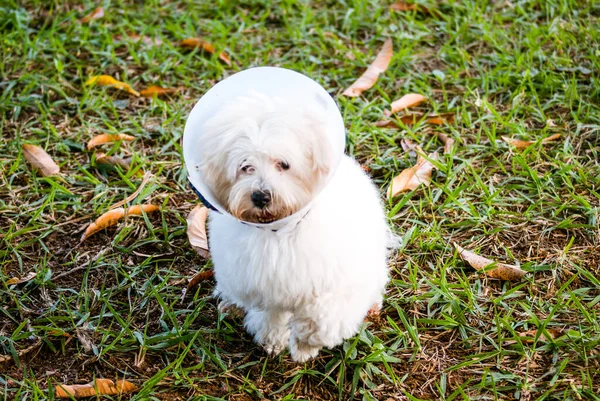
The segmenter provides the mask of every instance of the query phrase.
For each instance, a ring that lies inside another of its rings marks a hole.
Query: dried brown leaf
[[[526,141],[512,138],[505,136],[500,137],[510,145],[511,145],[520,150],[524,149],[538,142],[536,141]],[[550,136],[539,141],[543,144],[549,142],[554,141],[560,138],[562,134],[554,134]]]
[[[388,38],[384,43],[383,47],[377,55],[374,61],[360,77],[349,87],[343,92],[343,95],[351,97],[361,96],[362,92],[372,87],[375,83],[381,73],[385,72],[389,65],[393,55],[393,48],[392,39]]]
[[[551,339],[556,339],[562,335],[562,330],[555,328],[546,328],[545,331],[549,334],[549,339],[545,333],[541,333],[537,341],[547,342]],[[533,329],[518,334],[522,339],[521,341],[525,343],[533,343],[535,338],[540,330],[537,329]]]
[[[374,126],[382,128],[402,128],[396,121],[399,120],[406,125],[413,125],[424,119],[426,123],[434,125],[442,125],[446,123],[452,123],[454,120],[454,113],[444,113],[436,115],[429,115],[429,116],[419,113],[413,113],[411,114],[407,114],[400,116],[395,116],[394,119],[386,120],[382,120],[375,123],[374,122]]]
[[[176,93],[180,91],[183,88],[163,88],[159,86],[154,86],[154,85],[140,91],[141,96],[146,97],[152,97],[156,96],[158,97]]]
[[[214,275],[214,271],[212,270],[206,270],[208,271],[203,271],[198,273],[191,279],[186,288],[182,291],[182,295],[181,300],[183,300],[188,293],[197,286],[198,286],[200,282],[207,280],[213,277]]]
[[[470,265],[477,270],[482,270],[486,269],[493,264],[493,268],[484,272],[490,277],[502,280],[513,281],[520,279],[527,273],[515,265],[510,265],[502,263],[497,263],[490,259],[478,255],[473,252],[466,250],[456,243],[454,243],[455,248],[459,251],[461,258]]]
[[[187,218],[187,233],[189,241],[192,246],[201,257],[208,259],[210,256],[209,249],[206,230],[206,222],[208,215],[208,210],[205,206],[197,205],[190,213]]]
[[[41,339],[38,339],[35,343],[29,346],[24,349],[17,351],[16,355],[17,355],[18,358],[21,358],[32,351],[33,350],[41,345],[42,341]],[[4,355],[0,354],[0,364],[7,362],[13,359],[13,355]]]
[[[402,148],[405,152],[409,154],[410,157],[416,157],[416,152],[419,148],[418,144],[414,142],[409,139],[403,139],[399,142]]]
[[[103,164],[122,167],[125,171],[129,170],[130,166],[130,162],[120,157],[116,156],[109,156],[103,153],[97,153],[95,160],[97,164]]]
[[[390,5],[390,9],[394,11],[405,12],[411,11],[415,11],[419,12],[423,14],[432,14],[432,11],[426,7],[422,5],[416,4],[409,4],[405,2],[401,1],[393,3],[394,4]]]
[[[455,141],[453,138],[443,133],[439,132],[437,134],[439,139],[444,145],[444,154],[450,154],[454,145]]]
[[[101,18],[105,15],[103,7],[98,7],[89,14],[81,18],[80,21],[82,23],[88,23],[92,21],[92,20],[96,20]]]
[[[421,149],[417,147],[419,153],[419,157],[416,165],[402,171],[398,176],[394,178],[388,189],[387,194],[388,197],[393,197],[402,192],[413,190],[422,184],[426,186],[430,185],[432,173],[435,167],[430,161],[423,157]],[[433,153],[428,156],[430,159],[437,160],[437,153]]]
[[[88,79],[85,84],[88,85],[95,85],[111,87],[121,90],[123,90],[139,98],[140,93],[134,90],[129,84],[119,81],[112,77],[107,75],[99,75],[97,76],[93,76]]]
[[[129,393],[137,391],[139,389],[134,384],[126,380],[118,380],[116,383],[109,379],[95,379],[95,381],[82,385],[56,385],[55,392],[55,398],[79,398],[92,397],[100,395],[118,395],[124,393]]]
[[[200,38],[189,38],[181,41],[180,46],[187,48],[198,48],[209,53],[213,54],[217,53],[215,47],[211,44]],[[230,67],[232,65],[231,61],[227,53],[223,51],[223,52],[219,53],[218,58]]]
[[[37,276],[37,272],[31,272],[26,275],[20,278],[16,277],[14,277],[6,281],[6,285],[12,285],[19,284],[30,281],[31,280]]]
[[[90,150],[93,148],[103,144],[110,143],[118,141],[131,141],[135,139],[135,137],[130,135],[124,134],[100,134],[91,139],[87,144],[87,149]]]
[[[117,208],[109,211],[103,214],[87,227],[87,228],[82,236],[81,241],[82,242],[97,232],[110,226],[115,225],[118,221],[126,216],[133,215],[141,215],[142,211],[146,213],[150,213],[159,210],[159,206],[150,204],[145,204],[143,205],[135,205],[126,209],[122,208]]]
[[[410,11],[418,9],[416,4],[410,4],[403,2],[397,2],[390,5],[390,9],[394,11]]]
[[[399,99],[391,103],[391,110],[385,110],[384,115],[389,116],[392,114],[405,109],[416,106],[422,103],[428,99],[424,96],[419,94],[412,94],[412,93],[403,96]]]
[[[60,169],[59,167],[45,151],[41,147],[34,145],[28,144],[24,144],[22,147],[24,156],[29,163],[44,176],[49,176],[54,175],[59,173]]]
[[[142,41],[144,44],[149,45],[159,46],[162,44],[162,40],[158,38],[152,38],[144,35],[140,35],[135,33],[130,33],[125,36],[121,35],[115,35],[114,38],[116,40],[122,40],[126,38],[127,38],[133,41]]]

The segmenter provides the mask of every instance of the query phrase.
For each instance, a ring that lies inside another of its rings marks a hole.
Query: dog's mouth
[[[244,221],[251,223],[266,224],[274,222],[283,218],[287,216],[287,214],[275,213],[262,209],[254,208],[243,213],[239,216],[235,216]]]
[[[267,211],[260,211],[260,213],[256,214],[253,216],[255,221],[253,221],[253,222],[265,224],[271,223],[277,220],[278,220],[278,216],[276,216]]]

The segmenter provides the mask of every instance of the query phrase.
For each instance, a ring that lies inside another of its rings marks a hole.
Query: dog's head
[[[300,210],[310,202],[327,177],[332,167],[332,147],[326,136],[324,117],[314,110],[283,103],[258,95],[251,97],[241,97],[223,108],[206,122],[203,129],[200,170],[206,182],[218,201],[227,211],[240,220],[255,223],[269,223],[286,217]]]

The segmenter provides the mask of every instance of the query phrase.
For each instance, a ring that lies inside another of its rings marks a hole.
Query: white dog
[[[356,333],[371,307],[381,305],[384,288],[388,280],[387,257],[391,237],[377,189],[352,158],[343,156],[338,166],[333,166],[332,150],[321,127],[323,115],[306,108],[258,97],[233,99],[230,105],[219,110],[204,126],[202,163],[198,167],[212,192],[229,213],[240,220],[253,223],[268,223],[299,213],[298,220],[276,231],[245,224],[226,215],[211,212],[209,224],[210,248],[214,265],[216,284],[215,294],[221,298],[222,305],[234,305],[246,311],[245,327],[269,354],[276,355],[288,346],[294,361],[304,362],[316,356],[322,347],[334,347]]]

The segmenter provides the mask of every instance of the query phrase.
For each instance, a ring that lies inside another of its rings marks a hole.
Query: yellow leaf
[[[130,382],[125,380],[118,380],[116,383],[108,379],[95,379],[95,381],[82,385],[57,385],[55,389],[55,398],[79,398],[92,397],[100,395],[118,395],[124,393],[129,393],[137,391],[137,386]]]
[[[198,254],[205,258],[209,258],[210,257],[206,231],[206,222],[208,215],[208,209],[198,204],[190,213],[187,218],[187,233],[189,241]]]
[[[146,97],[151,97],[158,96],[158,97],[179,92],[182,88],[163,88],[159,86],[151,86],[147,88],[140,91],[141,96]]]
[[[132,206],[127,209],[121,208],[110,210],[99,217],[92,223],[89,225],[82,236],[81,241],[82,242],[97,232],[110,226],[117,224],[118,221],[128,215],[141,215],[142,211],[146,213],[150,213],[159,210],[159,206],[150,204],[146,204],[142,205],[136,205]]]
[[[432,163],[421,155],[421,149],[417,147],[419,151],[419,156],[416,165],[402,171],[398,176],[394,178],[388,189],[387,194],[388,197],[393,197],[402,192],[413,190],[422,184],[426,186],[430,185],[432,173],[435,167]],[[433,153],[428,156],[430,159],[437,160],[437,153]]]
[[[528,147],[538,142],[536,141],[526,141],[512,138],[505,136],[500,137],[506,142],[511,145],[520,150]],[[560,138],[562,134],[554,134],[550,136],[539,141],[543,144],[549,142],[554,141]]]
[[[367,69],[354,83],[343,92],[343,95],[351,97],[359,96],[364,91],[371,88],[375,83],[381,73],[385,72],[389,65],[393,55],[393,49],[392,38],[387,38],[382,48],[371,65]]]
[[[89,14],[80,19],[81,24],[82,23],[87,23],[105,16],[103,7],[98,7]]]
[[[462,259],[477,270],[483,270],[493,265],[492,269],[484,271],[490,277],[502,280],[512,281],[520,279],[527,273],[515,265],[510,265],[501,263],[497,263],[490,259],[478,255],[461,247],[458,244],[454,243],[455,248],[457,249]]]
[[[110,143],[118,141],[131,141],[135,139],[135,137],[130,135],[124,134],[100,134],[91,139],[87,144],[87,149],[90,150],[95,147],[103,144]]]
[[[24,156],[27,161],[36,169],[39,171],[42,176],[49,176],[54,175],[59,173],[60,168],[44,150],[38,146],[29,144],[24,144],[22,147]]]
[[[198,48],[209,53],[214,54],[216,53],[216,49],[213,45],[199,38],[189,38],[181,41],[180,46],[187,48]],[[231,61],[229,57],[226,52],[222,52],[218,54],[218,58],[224,62],[229,66],[231,66]]]
[[[384,113],[388,116],[399,111],[412,107],[416,106],[427,100],[425,96],[418,94],[408,94],[403,96],[398,100],[394,101],[391,105],[391,110],[386,110]]]
[[[100,75],[98,76],[93,76],[88,79],[85,84],[88,85],[97,85],[111,87],[122,90],[126,91],[134,96],[139,97],[140,93],[134,90],[129,84],[119,81],[112,77],[107,75]]]

